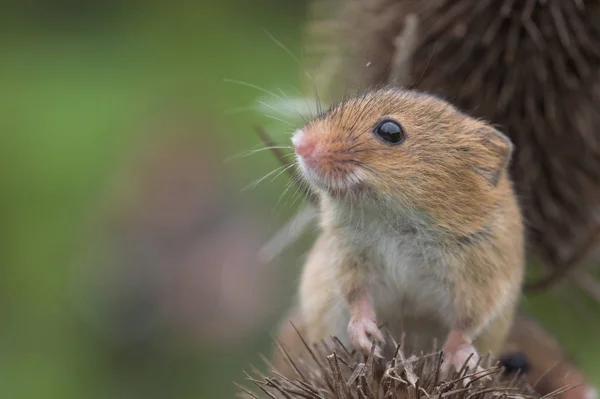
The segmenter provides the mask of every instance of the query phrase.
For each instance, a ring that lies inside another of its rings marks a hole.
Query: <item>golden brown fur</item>
[[[507,171],[512,149],[510,141],[486,123],[470,118],[443,100],[425,94],[396,89],[383,89],[366,92],[343,101],[306,125],[293,139],[304,177],[320,198],[322,232],[308,258],[301,280],[299,308],[307,338],[312,342],[335,335],[364,351],[371,345],[368,337],[382,339],[376,323],[384,323],[397,339],[402,332],[426,342],[448,338],[444,348],[450,353],[464,351],[473,341],[478,350],[497,352],[509,330],[521,286],[523,270],[523,236],[520,212]],[[403,127],[404,139],[400,144],[391,144],[374,134],[374,127],[383,120],[397,121]]]
[[[417,206],[433,217],[439,227],[451,230],[455,234],[469,234],[482,228],[489,220],[489,212],[503,196],[513,197],[512,189],[506,178],[502,189],[490,189],[488,179],[481,179],[481,175],[489,176],[494,181],[494,173],[504,174],[511,152],[511,143],[501,138],[494,129],[459,112],[452,106],[432,96],[395,89],[367,92],[334,106],[322,117],[311,122],[303,129],[309,140],[311,136],[318,137],[319,144],[326,149],[328,173],[335,174],[343,173],[355,164],[365,165],[373,173],[369,176],[371,188],[376,188],[378,195],[392,198],[410,207]],[[381,116],[392,115],[401,122],[412,139],[401,147],[386,147],[372,138],[372,126]],[[465,203],[469,205],[470,211],[465,213]],[[409,185],[411,190],[402,190]],[[360,148],[348,149],[355,146]]]

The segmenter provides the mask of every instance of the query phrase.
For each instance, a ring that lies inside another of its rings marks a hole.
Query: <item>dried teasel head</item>
[[[240,386],[240,396],[246,398],[258,398],[263,397],[292,399],[297,398],[311,399],[324,398],[364,399],[385,398],[395,399],[404,398],[488,399],[497,398],[526,399],[541,398],[525,381],[519,374],[507,375],[501,367],[494,366],[495,361],[489,356],[483,358],[481,364],[485,368],[475,375],[465,368],[442,379],[440,371],[441,353],[435,352],[426,355],[405,357],[399,344],[393,356],[383,361],[377,361],[371,356],[366,359],[362,355],[348,350],[334,338],[311,347],[306,344],[304,353],[291,353],[280,345],[279,350],[283,351],[293,373],[282,374],[273,368],[266,376],[255,369],[254,375],[247,374],[248,381],[255,386],[250,388]],[[542,397],[547,398],[558,395],[568,389],[563,389]]]

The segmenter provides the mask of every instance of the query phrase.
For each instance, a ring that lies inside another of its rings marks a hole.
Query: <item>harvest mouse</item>
[[[394,88],[364,91],[334,105],[294,133],[292,140],[303,180],[318,196],[321,233],[308,256],[302,275],[299,292],[299,310],[307,340],[313,342],[333,336],[368,355],[374,341],[385,342],[380,326],[384,324],[396,340],[404,333],[407,342],[418,337],[417,350],[430,350],[433,338],[443,342],[443,370],[459,369],[466,363],[473,369],[481,353],[499,351],[511,326],[522,283],[524,267],[524,241],[521,214],[507,170],[513,147],[508,138],[488,124],[470,117],[443,100],[428,94]],[[378,345],[376,351],[379,356],[383,347]]]

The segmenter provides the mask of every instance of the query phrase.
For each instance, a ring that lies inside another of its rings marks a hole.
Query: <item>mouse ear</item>
[[[505,173],[511,161],[514,146],[509,138],[502,133],[488,125],[481,125],[474,129],[475,140],[479,143],[480,148],[477,165],[475,167],[475,172],[485,178],[490,185],[495,186],[498,184],[503,173]]]

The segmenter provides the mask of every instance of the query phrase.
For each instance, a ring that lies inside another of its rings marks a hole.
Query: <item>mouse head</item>
[[[398,89],[382,89],[363,93],[340,102],[296,132],[292,139],[303,177],[321,196],[338,203],[355,202],[352,205],[417,211],[431,217],[441,225],[464,224],[470,218],[479,218],[493,208],[501,195],[505,194],[508,182],[507,169],[512,153],[512,145],[508,138],[484,122],[468,117],[446,102],[430,95]]]

